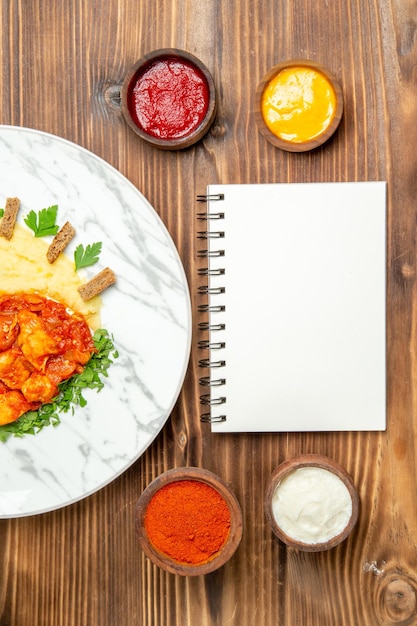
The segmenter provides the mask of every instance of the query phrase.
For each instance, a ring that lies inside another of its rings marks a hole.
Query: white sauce
[[[307,544],[314,544],[326,542],[341,533],[347,525],[352,514],[352,499],[348,489],[339,477],[329,471],[322,468],[309,466],[300,468],[292,472],[278,484],[272,498],[272,508],[274,516],[278,524],[285,534],[294,539]]]

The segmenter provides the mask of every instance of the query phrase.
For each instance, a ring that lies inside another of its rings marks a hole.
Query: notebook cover
[[[208,336],[214,347],[210,352],[209,361],[225,365],[207,369],[211,384],[209,398],[204,394],[214,432],[385,430],[386,419],[386,182],[363,182],[357,183],[316,183],[249,185],[210,185],[207,190],[208,195],[223,194],[224,200],[207,202],[208,213],[222,213],[224,218],[207,220],[209,251],[224,250],[224,256],[210,257],[210,306],[225,309],[209,313],[211,327],[225,326],[224,330],[212,330]]]

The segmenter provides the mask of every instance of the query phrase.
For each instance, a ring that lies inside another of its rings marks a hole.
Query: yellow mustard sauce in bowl
[[[324,68],[313,62],[300,60],[282,64],[274,67],[259,84],[257,94],[257,122],[261,131],[271,143],[285,150],[292,151],[304,151],[317,147],[326,141],[335,131],[340,122],[343,109],[343,101],[340,87],[332,75]]]

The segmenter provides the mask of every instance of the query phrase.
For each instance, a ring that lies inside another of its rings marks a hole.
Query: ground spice
[[[230,512],[226,502],[219,492],[209,485],[200,481],[187,479],[169,483],[161,488],[151,499],[147,507],[144,520],[145,529],[149,539],[155,548],[178,562],[193,564],[199,564],[207,561],[214,557],[221,549],[228,537],[230,529]]]

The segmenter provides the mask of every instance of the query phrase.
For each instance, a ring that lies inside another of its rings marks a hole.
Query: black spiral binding
[[[226,379],[220,376],[216,377],[213,372],[225,367],[226,363],[221,357],[215,358],[211,352],[224,349],[226,344],[222,341],[216,341],[213,337],[214,332],[225,330],[225,324],[221,322],[217,323],[214,319],[216,315],[225,311],[225,306],[222,304],[212,303],[216,296],[225,293],[225,288],[220,286],[213,287],[208,284],[198,288],[199,295],[208,296],[209,303],[200,304],[197,309],[201,313],[207,313],[210,321],[200,322],[198,326],[200,332],[209,332],[210,339],[203,339],[198,342],[198,348],[209,352],[209,356],[199,360],[199,367],[208,369],[211,374],[200,377],[199,382],[202,387],[209,388],[209,392],[200,394],[200,402],[202,406],[211,407],[226,404],[226,397],[222,395],[213,398],[212,389],[222,387],[226,384]],[[198,250],[197,254],[198,258],[208,258],[209,266],[198,269],[198,275],[202,277],[221,276],[225,274],[225,268],[211,268],[209,259],[217,259],[225,255],[224,249],[213,249],[214,241],[220,243],[224,236],[224,232],[220,229],[214,230],[209,229],[197,232],[197,238],[208,242],[207,249]],[[212,212],[198,213],[196,218],[205,222],[224,219],[224,212]],[[207,423],[220,422],[226,421],[226,414],[212,416],[210,412],[205,412],[200,415],[200,420]],[[214,194],[197,196],[197,201],[206,203],[225,200],[223,194]]]

